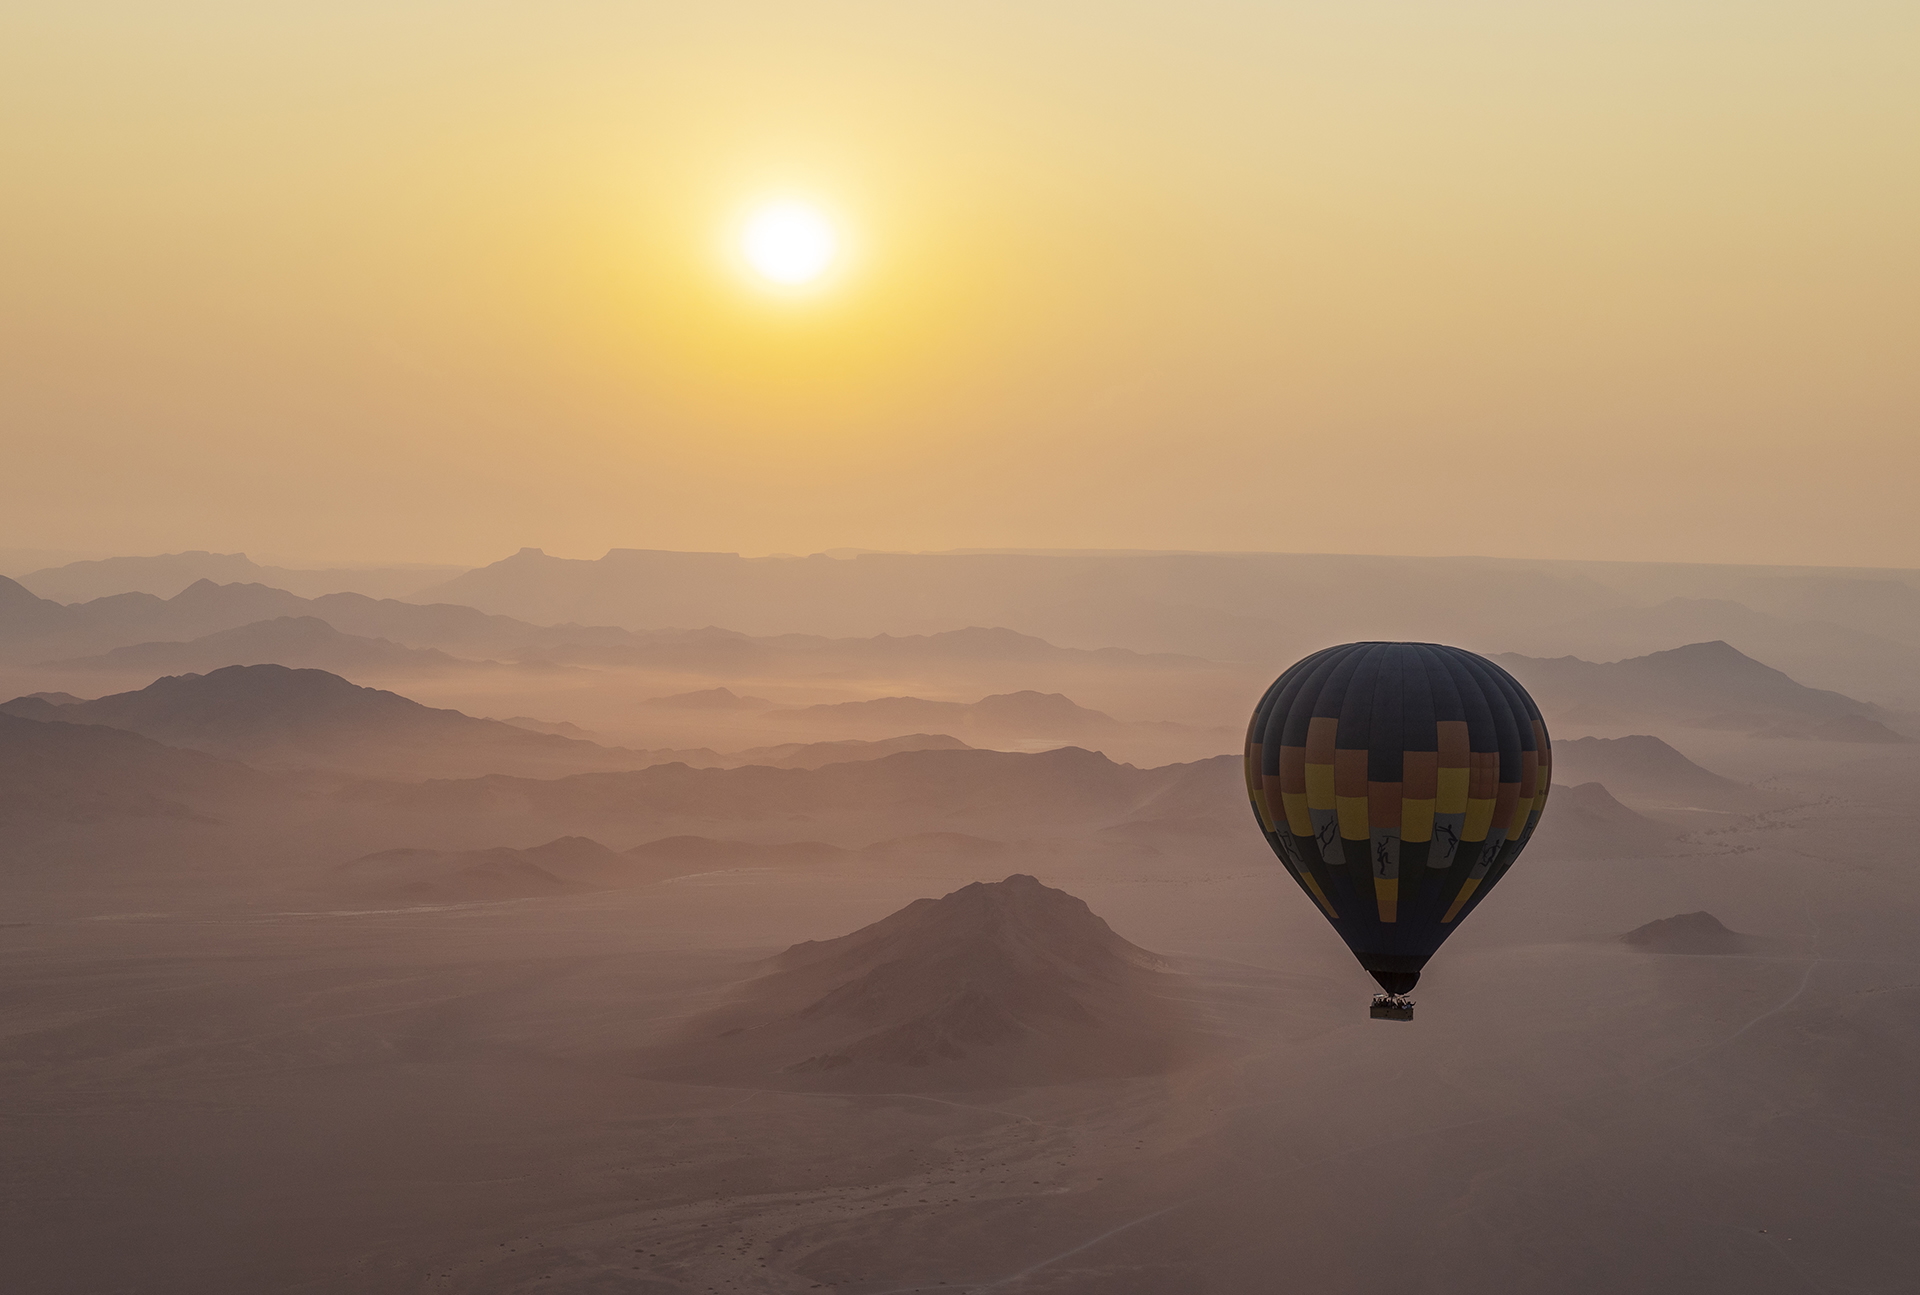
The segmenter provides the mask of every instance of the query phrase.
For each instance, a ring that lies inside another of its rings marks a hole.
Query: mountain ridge
[[[1876,706],[1833,691],[1809,688],[1717,639],[1615,662],[1595,663],[1577,657],[1535,658],[1509,653],[1492,657],[1526,687],[1547,714],[1550,726],[1568,721],[1594,723],[1655,719],[1688,727],[1750,730],[1783,720],[1833,720],[1853,716],[1878,720],[1884,713]]]
[[[276,664],[293,668],[316,668],[340,675],[343,671],[420,674],[445,672],[469,666],[497,663],[464,661],[438,649],[408,647],[385,638],[347,634],[316,616],[278,616],[184,641],[151,641],[114,648],[103,654],[40,663],[49,669],[203,674],[230,665]]]
[[[1239,823],[1246,812],[1237,756],[1143,770],[1073,746],[1032,754],[979,749],[906,751],[873,760],[827,764],[814,769],[780,769],[762,765],[700,769],[674,762],[631,771],[586,773],[549,779],[502,776],[363,784],[342,791],[342,797],[422,814],[510,818],[527,815],[558,830],[594,835],[703,833],[722,822],[788,840],[795,831],[850,846],[919,832],[948,831],[998,839],[1049,835],[1124,822],[1152,795],[1199,775],[1222,821]]]
[[[491,771],[497,761],[528,769],[636,767],[648,762],[645,754],[537,732],[451,710],[428,707],[391,691],[362,687],[326,671],[262,664],[227,666],[208,673],[164,677],[141,689],[58,706],[39,698],[17,698],[0,706],[16,714],[129,730],[161,742],[270,768],[417,774],[422,769]]]

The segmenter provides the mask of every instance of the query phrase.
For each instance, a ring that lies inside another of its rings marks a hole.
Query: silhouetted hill
[[[455,853],[418,849],[398,849],[377,853],[341,866],[336,872],[334,888],[361,901],[426,902],[492,901],[534,897],[562,893],[574,888],[544,869],[519,857],[522,852],[503,849]]]
[[[331,672],[437,674],[469,664],[436,649],[409,648],[385,639],[346,634],[314,616],[282,616],[211,634],[186,642],[151,642],[116,648],[102,655],[50,662],[56,668],[141,673],[207,673],[225,666],[269,663],[298,668],[314,668]]]
[[[638,641],[638,637],[622,629],[573,625],[542,627],[460,606],[407,603],[345,591],[309,599],[261,584],[218,584],[202,579],[166,600],[145,592],[120,594],[68,606],[38,598],[14,582],[0,583],[0,654],[16,660],[95,655],[120,647],[150,642],[182,642],[280,617],[316,617],[345,634],[392,640],[405,646],[438,649],[466,658],[509,658],[554,646]]]
[[[530,731],[546,733],[581,740],[598,742],[605,745],[601,735],[568,721],[548,721],[526,716],[508,716],[501,721]]]
[[[1679,644],[1724,641],[1750,657],[1769,662],[1807,685],[1911,705],[1920,703],[1920,645],[1824,619],[1811,619],[1759,610],[1733,598],[1674,597],[1651,606],[1604,609],[1537,631],[1538,642],[1592,661],[1611,661],[1654,652]],[[1872,583],[1880,596],[1891,602],[1915,597],[1913,590],[1883,580]],[[1508,645],[1541,657],[1521,640]]]
[[[21,642],[36,642],[56,632],[66,622],[67,610],[59,604],[40,598],[15,580],[0,575],[0,645]]]
[[[818,705],[776,714],[773,718],[788,725],[853,734],[877,735],[909,729],[961,733],[981,744],[1039,742],[1086,744],[1160,738],[1181,734],[1205,737],[1211,730],[1166,723],[1132,724],[1079,705],[1062,694],[1024,690],[1016,693],[992,695],[971,704],[910,697],[886,697],[869,700]],[[1226,746],[1230,734],[1222,728],[1216,734]]]
[[[952,727],[957,729],[970,726],[973,708],[967,703],[935,701],[912,697],[886,697],[867,700],[809,706],[782,714],[778,718],[786,723],[826,729],[883,729]]]
[[[86,824],[129,819],[205,820],[224,816],[237,807],[260,805],[279,796],[274,780],[242,764],[161,744],[146,737],[109,727],[40,721],[0,711],[0,834],[34,832],[58,824]]]
[[[537,897],[618,884],[626,871],[621,856],[601,844],[584,838],[565,837],[528,850],[500,847],[466,852],[403,848],[376,852],[337,867],[329,880],[333,888],[362,899],[419,902],[486,901]]]
[[[641,704],[650,708],[709,711],[762,710],[770,707],[774,704],[762,698],[737,695],[725,686],[648,699]]]
[[[1536,698],[1551,723],[1635,721],[1651,717],[1682,725],[1726,729],[1752,729],[1784,720],[1818,721],[1873,714],[1877,708],[1837,693],[1804,687],[1782,672],[1749,658],[1725,643],[1711,641],[1612,663],[1596,663],[1569,657],[1547,660],[1509,654],[1496,657]]]
[[[1008,844],[962,833],[937,831],[917,833],[872,843],[862,848],[860,854],[863,860],[889,865],[903,863],[977,866],[1006,857],[1011,850]]]
[[[1257,554],[1051,554],[995,553],[813,555],[803,559],[743,558],[736,554],[613,550],[594,562],[560,559],[527,549],[419,594],[534,620],[596,620],[640,629],[725,623],[759,635],[799,631],[830,636],[913,635],[999,625],[1055,643],[1088,643],[1151,652],[1191,652],[1224,659],[1264,659],[1274,652],[1296,657],[1306,638],[1275,609],[1338,591],[1363,606],[1368,577],[1380,572],[1397,606],[1468,620],[1458,608],[1527,608],[1516,624],[1563,605],[1569,615],[1594,605],[1582,581],[1560,598],[1550,579],[1504,569],[1489,577],[1486,563]],[[1322,637],[1340,632],[1323,622],[1311,632]],[[1463,597],[1463,585],[1484,595]]]
[[[345,634],[444,651],[458,658],[527,664],[655,669],[715,676],[780,675],[891,678],[1004,671],[1026,676],[1053,667],[1118,671],[1218,669],[1199,658],[1143,654],[1117,649],[1073,650],[1004,629],[972,628],[931,635],[833,639],[817,635],[783,634],[759,638],[720,628],[630,630],[604,625],[540,625],[459,605],[404,602],[344,592],[306,598],[261,584],[219,584],[201,579],[166,600],[147,593],[120,594],[70,606],[41,599],[13,581],[0,586],[0,658],[24,662],[94,656],[138,644],[187,642],[279,617],[315,617]]]
[[[1180,780],[1190,766],[1171,765],[1145,771],[1069,746],[1037,754],[979,750],[927,750],[899,753],[882,759],[828,764],[816,769],[780,769],[755,764],[731,769],[697,769],[670,763],[622,773],[594,773],[551,779],[496,776],[405,785],[369,784],[346,793],[352,798],[420,814],[515,819],[528,815],[553,830],[600,836],[708,834],[714,824],[730,824],[777,840],[806,836],[848,845],[928,831],[962,832],[1002,840],[1065,834],[1122,822],[1155,793]]]
[[[21,698],[14,699],[16,703],[40,702],[51,708],[80,703],[88,699],[63,691],[42,691],[25,695]],[[49,710],[49,717],[55,716],[56,712]],[[27,714],[23,710],[14,713]]]
[[[1697,911],[1647,923],[1619,937],[1622,942],[1647,952],[1675,954],[1738,954],[1770,951],[1781,942],[1763,937],[1748,936],[1728,929],[1709,912]]]
[[[0,712],[21,718],[39,721],[59,721],[65,713],[64,707],[78,703],[80,699],[69,702],[57,701],[52,698],[66,694],[37,693],[20,696],[0,705]]]
[[[782,744],[743,750],[728,754],[728,762],[738,764],[762,764],[780,768],[817,768],[827,764],[851,761],[877,759],[901,752],[925,750],[972,750],[967,743],[943,734],[916,733],[899,737],[876,740],[848,740]]]
[[[839,939],[797,944],[772,961],[772,971],[744,986],[735,1002],[692,1021],[679,1043],[655,1054],[651,1066],[661,1077],[727,1085],[889,1091],[1033,1085],[1164,1072],[1195,1052],[1200,1040],[1175,1001],[1182,987],[1159,959],[1118,936],[1079,899],[1018,873],[998,883],[974,883],[937,900],[921,899],[887,918]]]
[[[1682,831],[1636,813],[1618,801],[1600,782],[1585,782],[1570,786],[1555,784],[1550,791],[1548,806],[1528,847],[1527,858],[1534,860],[1656,857],[1678,853],[1683,847]]]
[[[1920,648],[1920,589],[1913,581],[1888,572],[1844,571],[1821,573],[1794,571],[1752,576],[1734,596],[1762,611],[1836,624]]]
[[[819,841],[760,842],[716,839],[697,835],[673,836],[635,846],[625,854],[637,866],[632,876],[645,879],[666,879],[691,873],[748,868],[834,867],[899,875],[934,873],[948,876],[1003,866],[1016,848],[1006,843],[954,832],[925,832],[878,841],[855,850]]]
[[[229,666],[209,673],[165,677],[142,689],[64,706],[50,713],[39,699],[6,703],[4,708],[80,724],[104,725],[142,734],[155,740],[271,768],[336,770],[371,776],[406,777],[505,771],[556,773],[584,768],[632,768],[651,763],[649,755],[529,731],[499,722],[423,706],[393,692],[361,687],[324,671],[269,665]]]
[[[1910,744],[1913,739],[1895,731],[1876,720],[1860,715],[1846,715],[1831,719],[1802,722],[1782,721],[1756,732],[1753,736],[1771,739],[1807,739],[1840,742],[1876,744]]]
[[[780,868],[829,865],[845,862],[851,853],[844,848],[817,841],[766,843],[717,840],[701,836],[680,835],[639,844],[626,851],[626,857],[637,866],[634,876],[662,879],[706,871],[751,867]]]
[[[1552,749],[1554,775],[1567,783],[1600,782],[1616,793],[1634,799],[1671,804],[1719,804],[1744,797],[1751,789],[1699,766],[1660,738],[1648,735],[1635,735],[1618,738],[1589,737],[1553,740]]]
[[[1164,824],[1177,823],[1208,829],[1224,829],[1237,835],[1245,825],[1241,820],[1248,814],[1242,759],[1237,755],[1223,755],[1167,768],[1172,771],[1164,784],[1134,809],[1132,818]]]
[[[1119,670],[1168,670],[1210,668],[1216,664],[1197,657],[1113,648],[1086,649],[1063,647],[1008,629],[976,626],[930,634],[845,637],[790,633],[755,636],[710,625],[696,630],[664,628],[635,631],[627,642],[573,643],[544,650],[545,658],[571,664],[713,670],[719,668],[742,673],[838,674],[879,677],[987,666],[1066,666]]]
[[[722,753],[709,748],[651,749],[638,753],[647,757],[646,764],[683,763],[695,768],[732,768],[751,764],[782,768],[817,768],[827,764],[878,759],[901,752],[925,750],[966,750],[974,748],[954,738],[940,734],[908,734],[897,738],[786,743]],[[603,738],[569,723],[541,721],[520,717],[501,721],[536,732],[545,732],[608,745]]]

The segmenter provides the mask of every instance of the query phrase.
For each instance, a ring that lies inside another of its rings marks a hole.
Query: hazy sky
[[[14,0],[0,11],[0,546],[143,552],[210,547],[284,560],[492,560],[526,543],[581,557],[615,546],[807,552],[829,547],[1153,547],[1920,565],[1920,7],[1911,0],[1281,0],[1065,3],[486,3]],[[829,283],[798,296],[767,291],[736,265],[729,239],[756,202],[804,198],[836,222],[845,252]]]

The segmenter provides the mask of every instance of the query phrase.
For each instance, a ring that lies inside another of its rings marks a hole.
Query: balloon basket
[[[1386,1020],[1411,1021],[1413,1017],[1414,1001],[1403,996],[1390,994],[1380,994],[1373,997],[1369,1014],[1371,1019]]]

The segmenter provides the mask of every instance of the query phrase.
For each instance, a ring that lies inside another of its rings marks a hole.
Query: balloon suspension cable
[[[1409,1021],[1413,1018],[1414,1000],[1399,994],[1381,993],[1374,996],[1372,1000],[1369,1014],[1371,1019],[1398,1020]]]

